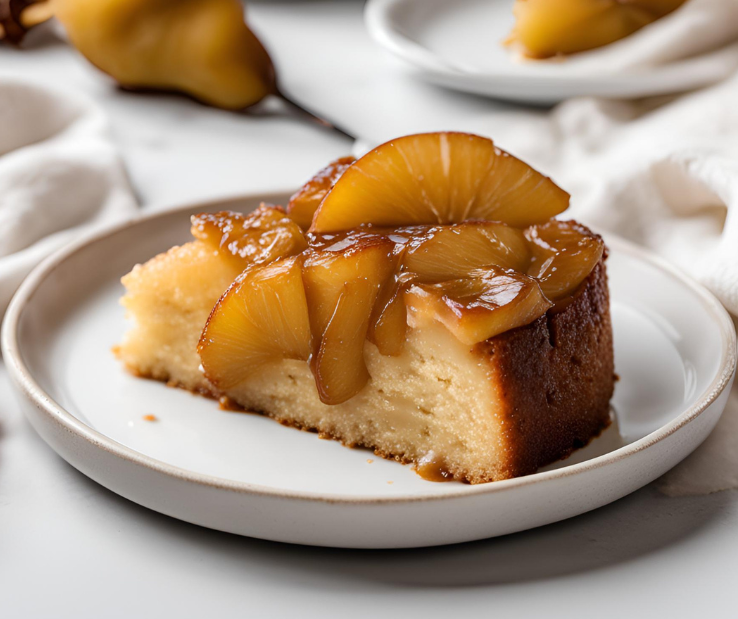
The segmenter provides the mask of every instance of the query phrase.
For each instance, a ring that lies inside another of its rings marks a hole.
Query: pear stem
[[[325,128],[333,131],[353,141],[357,141],[357,138],[339,126],[310,111],[281,92],[276,92],[277,96],[291,108],[317,124]]]

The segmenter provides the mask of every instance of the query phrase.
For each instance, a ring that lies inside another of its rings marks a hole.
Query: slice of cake
[[[513,9],[516,23],[507,43],[517,46],[525,56],[539,59],[572,54],[602,47],[629,36],[646,26],[678,9],[687,0],[516,0]]]
[[[353,446],[369,447],[382,456],[413,464],[423,476],[479,483],[528,474],[586,444],[609,424],[609,402],[613,389],[613,352],[603,240],[579,224],[551,219],[568,207],[568,195],[549,180],[478,135],[439,133],[403,137],[381,146],[354,163],[342,159],[328,167],[294,196],[286,211],[266,204],[252,214],[222,213],[193,217],[194,241],[138,265],[122,280],[128,290],[122,301],[134,323],[118,350],[121,358],[133,372],[209,395]]]

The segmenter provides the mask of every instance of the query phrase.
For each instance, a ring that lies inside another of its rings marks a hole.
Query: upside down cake
[[[264,204],[251,213],[205,213],[192,218],[192,241],[135,266],[123,279],[126,291],[122,301],[133,324],[117,351],[122,361],[134,373],[207,395],[353,446],[361,446],[449,479],[479,483],[526,475],[586,444],[609,424],[609,404],[614,384],[612,334],[603,239],[576,222],[554,219],[568,207],[569,196],[550,180],[480,136],[457,133],[433,133],[402,137],[380,146],[357,161],[342,158],[321,171],[293,196],[286,208]]]

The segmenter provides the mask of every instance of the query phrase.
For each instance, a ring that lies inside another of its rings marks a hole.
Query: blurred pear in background
[[[234,110],[246,108],[277,92],[274,67],[267,51],[245,22],[242,3],[238,0],[50,0],[52,11],[64,27],[71,43],[93,64],[128,89],[175,91],[187,94],[209,105]]]

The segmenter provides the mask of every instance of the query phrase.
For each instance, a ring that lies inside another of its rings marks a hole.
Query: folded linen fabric
[[[90,227],[136,215],[137,207],[116,148],[111,139],[104,114],[96,105],[86,99],[67,92],[60,92],[35,83],[13,77],[0,76],[0,224],[0,314],[4,311],[17,286],[32,268],[46,256]]]
[[[451,114],[442,103],[435,108],[421,84],[416,93],[408,88],[400,104],[383,116],[388,121],[365,131],[355,148],[356,154],[397,135],[442,129],[473,132],[492,137],[498,145],[542,171],[572,195],[572,207],[566,214],[600,230],[615,232],[666,257],[708,287],[734,315],[738,315],[738,105],[738,74],[720,84],[679,97],[634,101],[617,101],[594,98],[581,98],[568,101],[550,111],[492,106],[486,112],[476,108],[473,114]],[[345,125],[361,134],[362,127],[348,119]]]
[[[537,166],[573,195],[571,216],[602,230],[609,230],[656,251],[689,273],[709,288],[733,314],[738,314],[738,105],[738,79],[738,75],[719,85],[665,102],[623,102],[584,98],[564,103],[549,114],[511,112],[491,115],[479,126],[483,133],[493,136],[499,145]]]

